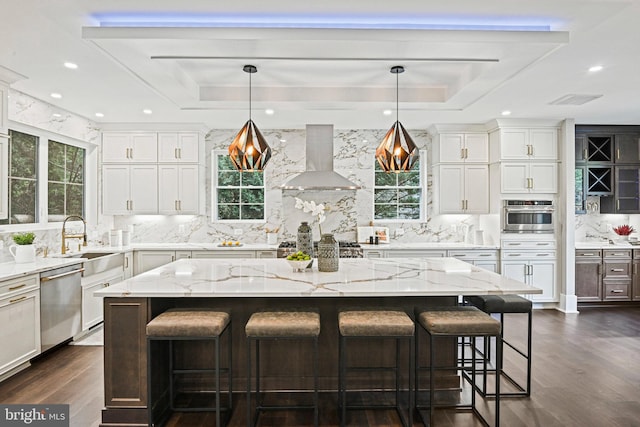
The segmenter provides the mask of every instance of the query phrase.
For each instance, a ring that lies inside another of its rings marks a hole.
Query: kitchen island
[[[317,308],[321,316],[320,348],[322,361],[319,374],[321,390],[335,390],[337,381],[337,311],[345,307],[400,307],[412,315],[415,307],[455,305],[460,295],[515,294],[540,294],[539,289],[479,268],[454,258],[386,259],[341,259],[339,272],[320,272],[315,268],[302,272],[295,272],[284,259],[247,259],[205,260],[183,259],[150,271],[96,292],[104,297],[105,319],[105,408],[102,419],[104,425],[119,425],[144,424],[147,416],[146,323],[166,309],[174,307],[208,307],[231,311],[232,318],[233,356],[233,375],[237,390],[241,391],[245,384],[245,346],[244,325],[253,311],[266,308]],[[290,378],[292,372],[304,372],[311,357],[306,346],[289,343],[285,346],[265,346],[262,352],[264,359],[271,362],[265,365],[264,389],[278,387]],[[211,366],[211,349],[204,345],[191,343],[176,350],[176,366],[198,367]],[[360,361],[378,365],[391,364],[394,355],[379,351],[379,343],[372,345],[363,340],[354,352]],[[438,359],[449,360],[454,357],[455,347],[453,343],[438,350]],[[356,386],[366,388],[371,378],[365,374],[355,379]],[[197,377],[184,386],[191,389],[201,385]],[[446,387],[447,379],[442,377],[440,384]],[[293,388],[305,384],[288,384]]]

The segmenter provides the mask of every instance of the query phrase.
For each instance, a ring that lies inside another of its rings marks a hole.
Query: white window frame
[[[217,218],[218,210],[217,198],[218,176],[217,157],[221,155],[228,155],[227,150],[217,150],[213,149],[211,153],[211,222],[216,223],[252,224],[266,224],[267,205],[266,202],[266,176],[263,180],[263,189],[265,198],[263,205],[263,210],[264,218],[262,219],[239,220],[233,219],[234,220],[219,219]]]
[[[376,223],[392,224],[393,223],[412,223],[416,224],[425,222],[427,219],[427,206],[428,202],[427,181],[428,172],[427,167],[427,154],[426,150],[419,150],[420,178],[420,219],[403,219],[399,218],[389,219],[375,219],[375,190],[378,188],[391,188],[396,189],[404,187],[376,187],[375,182],[375,163],[372,173],[372,186],[373,190],[372,195],[371,216]],[[377,163],[377,158],[373,160]]]
[[[37,205],[38,213],[38,222],[27,224],[10,224],[0,225],[0,231],[11,232],[58,229],[62,226],[60,222],[48,223],[48,141],[53,141],[85,149],[85,175],[84,179],[85,191],[85,221],[92,223],[97,223],[97,158],[98,154],[97,145],[17,122],[9,121],[8,129],[38,137],[37,191],[38,195]]]

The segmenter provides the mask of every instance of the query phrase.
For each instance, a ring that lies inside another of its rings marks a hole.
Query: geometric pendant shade
[[[376,150],[376,157],[382,169],[386,172],[405,172],[410,170],[419,157],[419,152],[417,147],[406,130],[399,121],[396,121],[390,130],[388,131],[383,140]]]
[[[256,73],[258,69],[252,65],[245,65],[242,70],[249,74],[249,119],[240,130],[229,147],[229,156],[236,169],[241,172],[248,171],[262,171],[271,157],[271,149],[263,136],[251,118],[251,74]]]
[[[231,160],[238,171],[262,171],[271,157],[271,149],[263,136],[253,121],[250,118],[240,130],[229,147],[229,153]]]
[[[419,157],[419,150],[409,134],[397,119],[395,123],[387,133],[377,148],[375,155],[382,169],[386,172],[405,172],[410,170]],[[398,117],[398,74],[405,72],[403,66],[393,66],[390,71],[392,74],[396,74],[396,112]]]

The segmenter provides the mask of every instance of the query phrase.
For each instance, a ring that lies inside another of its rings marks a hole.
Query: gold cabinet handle
[[[10,286],[9,291],[17,290],[18,289],[22,288],[26,286],[26,284],[22,284],[17,286],[11,287]]]
[[[588,151],[585,147],[585,149],[583,149],[583,156],[586,161],[588,158]]]
[[[181,148],[178,148],[178,158],[181,159]]]
[[[20,297],[15,299],[10,300],[9,303],[12,304],[26,299],[27,297],[25,296]]]
[[[178,200],[178,205],[180,212],[182,210],[181,205],[181,200]]]
[[[465,158],[465,150],[466,149],[462,148],[460,150],[460,158],[463,159]]]
[[[620,201],[618,198],[616,201],[616,209],[619,210],[620,210]]]
[[[129,267],[128,264],[128,257],[125,256],[124,259],[124,267],[125,269]]]
[[[465,209],[464,200],[461,200],[461,210],[464,210]]]
[[[619,160],[620,158],[620,151],[619,147],[616,151],[616,159]]]

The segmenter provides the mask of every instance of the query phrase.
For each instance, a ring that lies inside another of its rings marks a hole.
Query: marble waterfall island
[[[536,294],[541,290],[453,258],[377,259],[352,259],[342,258],[338,272],[320,272],[315,269],[295,273],[285,259],[182,259],[97,291],[95,295],[104,296],[104,364],[105,408],[102,413],[102,425],[117,426],[146,425],[148,411],[147,378],[151,375],[154,384],[166,383],[169,363],[165,345],[152,347],[154,366],[147,372],[146,323],[169,308],[202,307],[228,311],[231,315],[232,359],[235,390],[242,392],[246,383],[246,340],[244,327],[251,314],[259,310],[300,308],[318,310],[321,320],[319,343],[321,358],[318,373],[321,391],[337,391],[338,349],[337,314],[342,308],[400,308],[413,316],[414,307],[455,306],[460,295],[507,294]],[[261,380],[262,390],[308,388],[301,373],[308,373],[311,356],[308,345],[273,341],[261,346],[261,357],[271,361],[286,361],[286,363],[270,363]],[[363,366],[390,366],[394,364],[395,352],[380,349],[394,348],[393,341],[382,343],[370,340],[359,340],[349,345]],[[186,369],[193,366],[210,367],[212,362],[211,347],[203,343],[175,343],[175,369]],[[380,383],[380,371],[359,373],[350,380],[351,387],[367,390]],[[439,344],[436,356],[450,366],[457,356],[457,342],[453,340]],[[454,390],[460,382],[456,374],[443,372],[436,381],[436,387],[443,390]],[[151,405],[154,412],[167,410],[166,389],[154,389]],[[207,390],[205,378],[197,376],[181,385],[186,390]],[[235,411],[234,418],[242,419],[243,411]],[[408,357],[402,349],[399,361]]]

